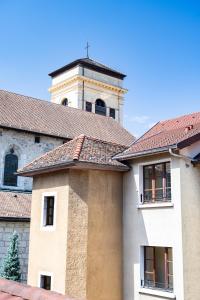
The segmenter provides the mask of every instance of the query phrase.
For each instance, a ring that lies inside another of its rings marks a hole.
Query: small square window
[[[115,109],[111,108],[110,109],[110,117],[114,118],[115,120]]]
[[[42,275],[40,277],[40,288],[46,289],[47,290],[51,290],[51,276],[43,275]]]
[[[53,226],[54,224],[54,213],[55,197],[53,196],[45,196],[44,199],[43,217],[43,226]]]
[[[40,137],[39,136],[35,136],[35,143],[40,143]]]
[[[86,111],[91,112],[92,112],[92,103],[87,101],[86,102]]]

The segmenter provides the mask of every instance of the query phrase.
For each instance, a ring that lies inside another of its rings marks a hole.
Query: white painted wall
[[[181,176],[180,163],[180,159],[168,156],[164,156],[156,157],[147,159],[139,160],[132,162],[132,170],[124,175],[124,205],[123,209],[124,229],[124,300],[152,300],[163,299],[162,297],[144,294],[140,294],[141,266],[140,267],[141,257],[141,246],[149,246],[172,247],[173,251],[174,289],[174,293],[177,300],[184,300],[183,264],[182,237],[181,197],[181,189],[180,180]],[[142,208],[138,208],[139,200],[139,188],[141,184],[139,176],[140,163],[154,163],[161,159],[168,161],[171,159],[172,201],[173,207]],[[170,293],[167,293],[169,297],[164,299],[170,299]]]
[[[21,168],[26,164],[30,162],[37,157],[38,157],[45,153],[62,144],[62,140],[58,138],[54,138],[43,136],[39,137],[41,142],[38,144],[34,142],[35,134],[20,132],[10,129],[3,129],[2,134],[0,137],[0,188],[12,189],[13,190],[32,190],[32,179],[27,177],[18,177],[18,187],[9,187],[3,185],[4,171],[4,164],[5,154],[9,153],[9,149],[13,147],[15,152],[18,156],[19,161],[18,162],[18,167]]]

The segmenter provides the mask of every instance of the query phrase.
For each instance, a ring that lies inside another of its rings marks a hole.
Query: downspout
[[[180,154],[174,153],[172,148],[169,148],[169,154],[177,158],[181,158],[185,160],[191,162],[196,160],[191,157]]]

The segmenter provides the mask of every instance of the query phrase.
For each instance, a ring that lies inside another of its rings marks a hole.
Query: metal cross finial
[[[90,46],[88,42],[87,43],[87,44],[85,48],[86,49],[87,57],[88,59],[89,57],[89,48]]]

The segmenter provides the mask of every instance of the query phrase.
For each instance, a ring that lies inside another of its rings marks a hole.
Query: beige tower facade
[[[84,59],[79,59],[49,74],[52,79],[52,84],[48,91],[51,93],[51,101],[55,103],[64,105],[84,110],[102,115],[113,117],[117,122],[123,123],[123,114],[124,94],[128,91],[123,88],[123,81],[126,75],[112,69],[89,58],[82,58]]]

